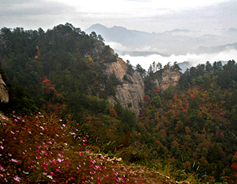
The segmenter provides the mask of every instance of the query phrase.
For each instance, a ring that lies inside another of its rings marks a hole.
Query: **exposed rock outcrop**
[[[120,85],[116,86],[117,91],[115,97],[117,98],[109,97],[108,99],[110,103],[114,103],[117,101],[125,108],[129,109],[135,113],[137,117],[140,115],[140,109],[139,102],[143,99],[144,95],[144,82],[142,77],[135,71],[131,69],[129,73],[128,70],[129,65],[122,60],[121,58],[117,58],[117,62],[107,63],[104,64],[107,66],[105,73],[109,75],[114,72],[119,80],[124,84]]]
[[[110,95],[107,99],[110,103],[114,104],[118,101],[123,107],[128,109],[135,113],[137,117],[140,115],[140,107],[139,103],[143,100],[144,94],[144,88],[145,88],[143,79],[137,72],[132,69],[132,66],[130,66],[115,54],[113,49],[105,45],[102,41],[97,41],[99,42],[95,42],[94,49],[87,55],[85,56],[88,57],[92,56],[95,60],[95,64],[99,64],[102,63],[107,66],[106,67],[105,71],[103,72],[109,76],[114,72],[118,79],[122,84],[116,86],[116,93],[115,97],[111,96]],[[106,55],[105,59],[104,55]]]
[[[155,85],[163,89],[164,90],[166,90],[168,87],[177,85],[180,77],[182,73],[177,70],[173,70],[169,68],[162,70],[162,74],[160,78],[154,80]]]
[[[8,103],[9,101],[9,96],[7,87],[5,83],[2,78],[2,76],[0,73],[0,97],[1,103]]]

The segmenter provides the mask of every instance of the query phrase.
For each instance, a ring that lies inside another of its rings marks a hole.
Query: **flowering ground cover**
[[[13,113],[12,117],[8,118],[2,115],[0,121],[0,180],[5,182],[16,183],[99,183],[109,183],[165,183],[165,179],[163,178],[155,172],[141,167],[124,166],[121,162],[105,158],[102,154],[93,153],[88,149],[87,140],[90,138],[89,135],[81,135],[80,130],[72,126],[72,122],[68,120],[64,121],[53,116],[45,116],[39,112],[37,115],[31,117],[27,116],[21,117]]]

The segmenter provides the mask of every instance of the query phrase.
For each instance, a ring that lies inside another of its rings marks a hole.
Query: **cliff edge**
[[[2,76],[0,73],[0,97],[1,103],[8,103],[9,101],[9,95],[7,87],[5,83],[2,78]]]
[[[157,86],[163,89],[164,90],[165,90],[169,87],[172,86],[176,86],[178,83],[179,79],[181,75],[181,74],[182,73],[177,70],[173,70],[170,68],[165,68],[167,69],[163,69],[161,76],[161,77],[158,78],[153,81],[155,84]]]
[[[125,63],[122,59],[117,57],[117,61],[116,62],[108,63],[104,64],[107,66],[105,73],[109,75],[114,72],[119,80],[122,82],[122,85],[117,85],[116,87],[117,93],[116,91],[115,100],[111,95],[108,99],[109,102],[115,104],[113,103],[119,102],[123,107],[128,109],[135,113],[137,117],[140,115],[140,108],[139,104],[142,100],[144,96],[144,83],[143,78],[137,73],[139,72],[134,71],[129,64]]]

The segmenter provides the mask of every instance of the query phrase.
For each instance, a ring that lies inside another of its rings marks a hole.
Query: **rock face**
[[[2,78],[2,76],[0,73],[0,97],[1,103],[8,103],[9,101],[9,96],[6,84],[5,83]]]
[[[116,99],[112,98],[114,97],[109,97],[108,99],[110,103],[114,103],[117,101],[125,108],[129,109],[135,113],[137,117],[140,115],[140,109],[139,102],[143,100],[144,94],[144,82],[142,77],[135,71],[131,69],[129,73],[128,70],[129,65],[122,60],[122,59],[118,57],[116,62],[108,63],[104,64],[107,66],[105,73],[109,75],[114,72],[119,80],[124,84],[120,85],[117,85],[116,88],[117,90],[116,95]]]
[[[160,78],[154,80],[155,85],[163,89],[164,90],[165,90],[170,86],[174,86],[178,84],[178,81],[181,75],[181,73],[179,71],[170,69],[171,68],[165,69],[162,72],[162,74]]]

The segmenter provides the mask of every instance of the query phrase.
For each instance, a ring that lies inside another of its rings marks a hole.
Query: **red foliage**
[[[146,112],[142,111],[140,117],[141,115],[141,117],[145,115],[145,113]]]
[[[191,94],[191,99],[193,100],[195,98],[194,94]]]
[[[161,129],[159,133],[164,137],[165,140],[167,136],[167,135],[165,130],[163,129]]]
[[[232,159],[232,162],[237,162],[237,152],[236,152]]]
[[[146,94],[143,99],[145,102],[148,98],[148,96]]]
[[[111,116],[118,118],[118,116],[114,108],[110,108],[109,111]]]
[[[237,163],[232,163],[231,167],[234,172],[236,172],[237,170]]]
[[[41,82],[42,83],[48,83],[49,81],[50,80],[46,78],[46,79]]]
[[[173,110],[171,108],[167,113],[173,112]]]
[[[162,88],[158,87],[155,89],[156,93],[160,93],[161,89]]]
[[[184,164],[184,167],[187,168],[191,166],[191,163],[188,161],[187,160]]]
[[[146,131],[146,129],[143,123],[141,122],[138,123],[141,125]]]

